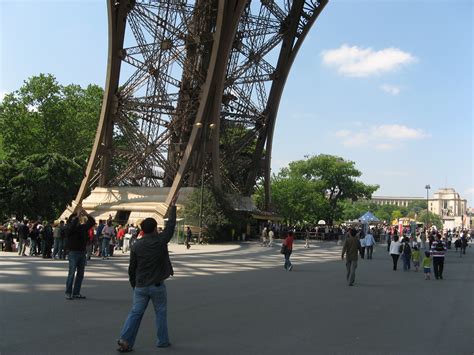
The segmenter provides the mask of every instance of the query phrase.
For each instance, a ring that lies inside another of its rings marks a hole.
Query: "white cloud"
[[[373,127],[371,128],[371,132],[374,137],[386,138],[388,139],[397,140],[418,139],[425,138],[428,136],[423,130],[407,127],[408,126],[393,124],[395,125],[384,125]]]
[[[350,147],[371,146],[378,150],[389,150],[399,147],[403,141],[412,140],[417,140],[429,137],[429,135],[420,129],[412,128],[402,125],[393,124],[391,125],[385,125],[373,126],[365,128],[360,128],[356,131],[347,130],[341,130],[334,133],[336,137],[340,138],[344,146]]]
[[[380,86],[381,90],[385,92],[395,96],[399,94],[401,90],[401,88],[397,86],[388,84],[384,84]]]
[[[357,46],[350,46],[343,44],[340,48],[329,50],[325,50],[321,53],[322,59],[324,64],[331,67],[336,67],[339,74],[352,77],[365,77],[395,70],[405,65],[413,63],[417,60],[413,55],[396,48],[391,47],[376,51],[371,48],[361,48]]]

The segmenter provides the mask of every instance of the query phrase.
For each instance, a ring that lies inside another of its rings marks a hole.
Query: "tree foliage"
[[[103,91],[99,86],[91,85],[84,89],[77,85],[60,86],[52,75],[41,74],[27,80],[19,90],[6,95],[0,106],[0,129],[4,154],[7,158],[22,159],[33,154],[48,153],[55,153],[63,155],[68,158],[86,160],[91,150],[100,113]]]
[[[343,211],[344,209],[343,218],[345,220],[353,220],[357,219],[366,212],[369,211],[382,221],[390,224],[393,220],[406,217],[411,218],[421,223],[426,223],[427,219],[426,211],[427,205],[426,201],[414,201],[409,203],[407,207],[388,204],[380,205],[370,201],[366,200],[357,201],[353,202],[348,200],[343,202]],[[430,225],[435,225],[439,228],[442,228],[442,221],[439,216],[429,212],[428,216]]]
[[[318,155],[302,160],[291,162],[288,167],[281,170],[278,175],[273,176],[271,185],[272,191],[272,202],[279,213],[283,214],[286,220],[293,223],[302,222],[313,222],[323,218],[329,225],[343,217],[343,207],[342,202],[347,199],[355,201],[359,199],[370,198],[373,192],[378,189],[378,185],[367,185],[356,179],[361,176],[361,172],[355,168],[355,162],[347,161],[339,157],[330,155]]]
[[[228,211],[228,207],[222,197],[216,192],[207,187],[202,190],[202,225],[211,239],[217,239],[217,233],[221,227],[229,223],[229,219],[227,218],[226,211]],[[201,211],[201,189],[196,188],[189,196],[184,204],[184,211],[183,213],[186,224],[190,225],[199,226]]]
[[[84,89],[77,85],[61,86],[52,74],[42,74],[27,79],[21,88],[6,95],[0,105],[0,216],[4,217],[14,214],[20,217],[26,216],[32,218],[52,218],[58,215],[73,198],[79,186],[88,157],[92,148],[101,107],[103,91],[99,86],[91,85]]]
[[[67,204],[73,199],[82,178],[83,171],[81,166],[72,160],[55,153],[31,155],[22,160],[8,159],[0,163],[0,210],[4,217],[13,214],[21,217],[25,216],[35,219],[53,219],[59,215]]]

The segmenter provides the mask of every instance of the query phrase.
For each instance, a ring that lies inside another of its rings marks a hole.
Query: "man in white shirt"
[[[269,233],[268,231],[269,241],[268,247],[272,247],[273,246],[274,238],[274,233],[273,228],[270,228]]]
[[[373,248],[375,244],[375,240],[370,229],[368,229],[367,233],[364,239],[364,243],[367,250],[367,259],[372,259]]]

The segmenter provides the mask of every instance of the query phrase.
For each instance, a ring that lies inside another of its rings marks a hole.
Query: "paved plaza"
[[[290,273],[283,270],[283,256],[279,254],[279,247],[265,248],[251,242],[236,244],[194,246],[188,251],[181,245],[169,246],[176,276],[167,281],[169,330],[172,348],[162,349],[155,348],[154,315],[150,304],[141,326],[133,354],[423,354],[474,354],[474,247],[461,257],[452,250],[448,252],[443,280],[424,281],[422,272],[394,272],[385,245],[377,246],[373,260],[359,260],[355,287],[348,287],[345,282],[345,263],[340,259],[341,247],[332,242],[315,242],[310,249],[304,249],[301,243],[297,242],[292,258],[294,269]],[[116,354],[116,339],[131,305],[131,289],[128,282],[128,254],[119,253],[108,261],[95,258],[88,264],[82,290],[87,299],[69,301],[64,298],[67,262],[19,256],[15,253],[0,253],[0,354]]]

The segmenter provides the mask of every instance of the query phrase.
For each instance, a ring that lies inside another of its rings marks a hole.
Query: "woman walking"
[[[400,240],[399,239],[398,235],[394,235],[393,240],[390,244],[389,252],[392,258],[393,262],[393,271],[396,271],[397,269],[397,265],[400,254],[401,244],[398,240]]]
[[[290,256],[291,256],[294,238],[293,231],[289,231],[287,236],[283,242],[284,250],[283,249],[284,253],[285,260],[284,267],[287,271],[291,271],[292,269],[292,265],[290,260]]]

